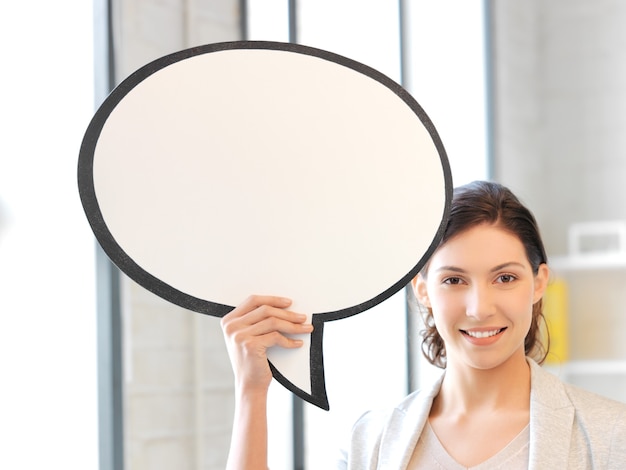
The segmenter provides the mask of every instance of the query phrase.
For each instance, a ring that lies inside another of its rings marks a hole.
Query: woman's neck
[[[468,365],[453,360],[449,360],[440,393],[436,398],[431,411],[431,416],[443,414],[460,416],[476,413],[500,410],[519,411],[524,412],[529,410],[530,402],[530,369],[524,355],[516,355],[497,367],[486,370],[474,368]]]

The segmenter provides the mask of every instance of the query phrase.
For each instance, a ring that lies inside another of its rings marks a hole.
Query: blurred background
[[[245,39],[296,42],[341,54],[376,68],[407,88],[433,120],[449,155],[455,186],[476,179],[492,179],[510,186],[536,214],[546,242],[554,277],[546,300],[553,347],[546,365],[565,380],[626,402],[626,315],[626,183],[626,3],[616,0],[399,0],[68,0],[56,2],[33,0],[0,5],[0,45],[4,65],[0,77],[0,314],[0,362],[2,377],[0,392],[0,468],[140,469],[222,469],[228,449],[233,408],[232,376],[217,319],[182,310],[150,294],[114,269],[96,246],[77,195],[76,166],[82,136],[97,106],[114,86],[143,64],[169,53],[200,44]],[[324,355],[331,412],[320,411],[272,385],[270,409],[270,467],[276,469],[326,469],[355,419],[365,410],[394,403],[433,373],[420,357],[418,316],[408,308],[406,292],[400,292],[376,308],[352,318],[325,324]]]

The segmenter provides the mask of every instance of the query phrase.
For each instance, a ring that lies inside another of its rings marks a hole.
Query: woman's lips
[[[504,327],[495,327],[493,328],[484,328],[476,329],[460,330],[463,335],[467,340],[473,344],[480,345],[488,345],[492,344],[496,341],[501,337],[503,332],[508,328]]]

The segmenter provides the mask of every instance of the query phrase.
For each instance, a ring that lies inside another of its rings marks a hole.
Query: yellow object
[[[566,282],[562,279],[556,278],[550,282],[544,295],[543,304],[543,310],[550,335],[550,348],[548,356],[546,358],[546,364],[561,364],[568,360],[568,291]]]

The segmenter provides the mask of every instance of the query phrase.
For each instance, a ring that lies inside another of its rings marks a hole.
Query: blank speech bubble
[[[78,161],[78,186],[83,207],[96,238],[112,261],[134,281],[166,300],[195,312],[222,317],[251,293],[287,296],[294,300],[292,310],[307,313],[315,328],[300,350],[272,349],[267,353],[275,379],[297,395],[321,408],[329,409],[324,380],[322,342],[324,322],[348,317],[373,307],[403,288],[415,276],[438,244],[447,219],[452,190],[451,175],[445,152],[434,126],[417,102],[397,83],[370,67],[330,52],[295,44],[239,41],[191,48],[157,59],[133,73],[115,89],[96,112],[84,136]]]

